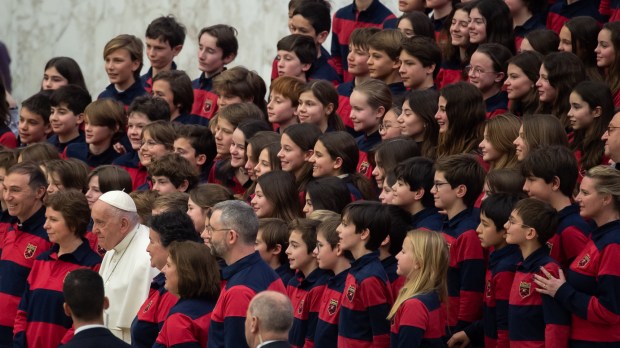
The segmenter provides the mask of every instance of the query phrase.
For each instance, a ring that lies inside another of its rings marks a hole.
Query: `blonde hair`
[[[615,210],[620,212],[620,171],[610,166],[600,165],[590,169],[586,172],[585,176],[595,180],[594,185],[597,192],[603,194],[608,194],[611,196],[614,207]]]
[[[374,79],[370,79],[363,82],[356,86],[355,86],[354,90],[364,94],[367,99],[367,104],[375,110],[382,106],[384,110],[382,117],[392,106],[392,95],[390,90],[388,86],[382,81]]]
[[[413,255],[411,256],[420,266],[415,273],[411,272],[406,276],[407,280],[400,291],[386,319],[390,320],[394,317],[399,308],[405,301],[413,296],[426,293],[437,292],[442,302],[446,301],[448,297],[447,286],[447,274],[449,263],[449,251],[447,243],[440,233],[426,230],[417,229],[408,232],[406,237],[403,243],[410,243]]]

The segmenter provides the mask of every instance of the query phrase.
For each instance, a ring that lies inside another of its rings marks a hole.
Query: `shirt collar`
[[[225,267],[222,271],[222,277],[224,280],[228,280],[237,273],[246,268],[250,267],[255,264],[262,260],[259,255],[257,251],[253,253],[248,255],[240,259],[236,262],[232,264]]]
[[[379,254],[378,250],[376,250],[364,255],[351,263],[351,269],[358,269],[362,268],[372,262],[380,260],[379,259]]]
[[[140,226],[139,222],[133,229],[132,231],[127,234],[123,240],[116,245],[113,249],[116,253],[120,253],[124,252],[134,238]]]

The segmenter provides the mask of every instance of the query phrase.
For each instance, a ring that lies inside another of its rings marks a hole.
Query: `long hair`
[[[527,77],[530,82],[531,80],[532,87],[528,93],[519,99],[511,100],[510,109],[511,112],[516,115],[521,115],[534,113],[539,108],[539,97],[537,89],[535,85],[539,77],[540,67],[543,60],[543,55],[535,51],[525,51],[513,57],[508,61],[508,65],[513,65],[519,68]]]
[[[472,9],[477,9],[484,18],[486,22],[486,43],[497,43],[509,49],[511,53],[515,54],[515,48],[512,24],[512,16],[508,7],[502,0],[482,0],[477,2],[473,5]]]
[[[525,115],[522,119],[522,124],[524,136],[524,141],[528,147],[528,153],[539,147],[550,145],[559,145],[568,146],[568,139],[563,127],[559,121],[554,115],[544,114],[535,114],[531,115]]]
[[[603,29],[609,30],[611,33],[611,41],[614,48],[615,56],[613,62],[609,68],[606,75],[606,80],[614,96],[620,89],[620,22],[608,22],[603,25]]]
[[[517,165],[516,149],[513,142],[518,136],[519,130],[521,123],[519,119],[515,115],[508,113],[504,113],[490,119],[485,122],[485,131],[487,139],[496,150],[502,154],[500,158],[491,163],[491,169],[511,168]]]
[[[261,188],[265,197],[271,204],[273,208],[273,214],[269,217],[278,218],[288,222],[298,218],[302,217],[299,196],[297,191],[293,174],[288,172],[280,171],[273,171],[260,176],[257,181]]]
[[[338,92],[330,82],[323,80],[312,80],[306,84],[299,94],[306,92],[311,92],[315,98],[319,100],[323,107],[326,107],[330,104],[332,104],[332,112],[327,115],[327,122],[328,128],[339,131],[344,131],[345,127],[337,112],[339,104],[339,99]]]
[[[596,63],[596,55],[595,51],[598,41],[598,35],[600,28],[597,20],[589,16],[577,16],[567,21],[564,25],[571,33],[572,52],[578,56],[585,65],[586,73],[591,80],[603,80],[599,69]]]
[[[436,157],[436,148],[438,143],[439,133],[439,127],[434,117],[438,107],[437,103],[438,99],[438,93],[435,91],[430,89],[428,90],[413,90],[407,95],[407,99],[409,106],[416,116],[422,120],[424,124],[424,132],[422,137],[422,141],[418,143],[422,155],[432,159]]]
[[[407,300],[413,296],[435,292],[439,295],[440,300],[445,303],[448,297],[447,284],[447,274],[449,262],[449,251],[448,246],[445,240],[438,232],[416,229],[408,232],[406,237],[403,243],[410,243],[413,255],[413,259],[419,264],[420,268],[414,272],[406,275],[406,281],[399,293],[388,315],[387,319],[392,319],[395,315],[401,305]]]
[[[44,67],[44,71],[45,71],[52,67],[56,69],[60,75],[62,75],[68,82],[68,84],[73,84],[77,85],[81,87],[86,91],[88,90],[80,67],[78,63],[73,59],[69,57],[54,57],[49,60]]]

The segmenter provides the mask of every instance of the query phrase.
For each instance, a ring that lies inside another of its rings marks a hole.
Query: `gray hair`
[[[259,319],[259,327],[261,331],[279,333],[288,333],[293,323],[293,309],[290,299],[285,295],[281,293],[273,291],[264,291],[257,294],[252,300],[249,305],[249,313]]]
[[[212,209],[212,214],[216,211],[221,211],[220,220],[221,224],[227,228],[234,230],[238,233],[242,242],[248,245],[254,245],[258,231],[259,223],[258,218],[251,207],[247,203],[236,200],[228,200],[216,204]]]
[[[139,224],[140,220],[139,216],[137,212],[126,211],[118,208],[111,205],[106,202],[103,202],[107,204],[108,211],[111,215],[118,219],[126,218],[131,226],[130,231],[138,224]]]

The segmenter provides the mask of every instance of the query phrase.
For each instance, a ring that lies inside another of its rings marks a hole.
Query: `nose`
[[[277,157],[281,159],[284,158],[283,150],[282,149],[278,152]]]

